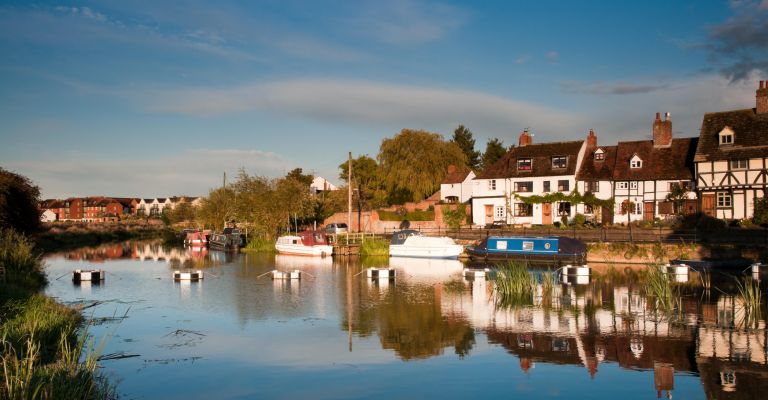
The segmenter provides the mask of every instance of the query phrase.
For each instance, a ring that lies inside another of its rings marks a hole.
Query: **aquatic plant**
[[[376,238],[372,239],[365,239],[361,244],[360,250],[360,254],[364,256],[389,256],[389,242],[384,239]]]
[[[667,314],[671,314],[675,309],[679,309],[680,299],[676,288],[671,281],[663,266],[655,264],[648,264],[645,275],[645,288],[646,294],[656,298],[656,308]]]
[[[508,263],[497,264],[495,268],[495,272],[492,276],[494,295],[497,306],[504,307],[511,307],[532,304],[532,297],[535,285],[535,279],[528,270],[526,264],[519,262],[506,262]]]
[[[741,301],[744,314],[743,315],[743,325],[749,328],[757,328],[761,316],[762,300],[762,294],[760,288],[759,282],[748,276],[740,278],[735,278],[738,291],[738,297]]]
[[[268,253],[276,253],[275,243],[273,241],[262,238],[254,238],[249,240],[245,247],[242,248],[242,250],[251,252]]]

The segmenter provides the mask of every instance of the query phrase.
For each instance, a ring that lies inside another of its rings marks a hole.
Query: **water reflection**
[[[79,251],[49,260],[51,277],[72,269],[73,264],[93,261],[124,260],[99,266],[107,271],[107,286],[75,286],[70,282],[52,281],[49,292],[64,300],[116,299],[147,302],[147,309],[134,309],[120,332],[132,341],[110,344],[111,350],[150,354],[158,351],[156,338],[190,324],[204,333],[183,356],[236,364],[247,375],[234,382],[232,366],[212,368],[202,361],[180,369],[166,368],[161,375],[134,377],[138,368],[128,362],[108,364],[136,394],[183,393],[185,389],[173,384],[164,390],[142,391],[148,381],[181,382],[180,374],[194,371],[204,379],[229,382],[230,387],[265,387],[252,380],[253,373],[269,377],[266,382],[281,378],[274,370],[289,363],[294,368],[289,374],[315,373],[318,366],[352,364],[370,366],[355,370],[361,382],[371,382],[382,369],[371,364],[388,365],[409,389],[417,386],[418,376],[403,361],[423,360],[433,368],[452,365],[444,380],[480,367],[486,380],[491,372],[508,369],[511,359],[522,377],[581,385],[587,382],[618,382],[622,392],[606,392],[605,398],[625,391],[686,398],[757,398],[768,385],[765,313],[758,316],[756,325],[746,323],[744,302],[735,289],[733,277],[712,277],[712,290],[704,289],[700,275],[691,272],[686,282],[674,283],[677,307],[670,311],[659,310],[656,299],[648,296],[638,274],[594,276],[586,286],[556,282],[550,289],[539,283],[527,307],[499,308],[494,300],[491,283],[483,279],[466,279],[460,261],[395,258],[358,261],[346,259],[209,252],[200,255],[181,248],[165,248],[157,243],[128,243]],[[206,279],[199,282],[171,282],[168,265],[199,265],[206,268]],[[495,384],[489,382],[479,393],[515,393],[514,374]],[[363,271],[370,266],[395,268],[398,277],[393,280],[370,280]],[[304,272],[301,280],[272,280],[263,274],[272,270]],[[384,387],[376,388],[383,397],[413,397]],[[340,372],[327,383],[350,385],[347,374]],[[450,358],[477,359],[479,363],[451,364]],[[456,396],[456,387],[446,382],[443,394]],[[163,350],[163,357],[179,357],[183,354]],[[631,378],[633,373],[648,374],[647,380]],[[94,307],[112,315],[115,309]],[[197,394],[215,393],[213,386]],[[487,359],[489,353],[504,357]],[[521,386],[531,381],[516,381]],[[538,363],[549,367],[536,369]]]

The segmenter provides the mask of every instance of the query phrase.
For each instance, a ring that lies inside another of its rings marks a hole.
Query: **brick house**
[[[752,108],[730,111],[706,113],[704,116],[694,160],[695,164],[696,189],[699,194],[701,210],[706,214],[717,218],[728,219],[739,219],[752,217],[754,213],[754,200],[765,196],[768,189],[768,81],[760,81],[756,93],[756,107]]]

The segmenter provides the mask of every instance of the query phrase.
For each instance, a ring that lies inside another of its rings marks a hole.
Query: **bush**
[[[247,244],[242,250],[249,251],[265,253],[276,253],[275,243],[269,240],[260,238],[255,238],[250,240]]]
[[[587,219],[585,215],[578,213],[574,216],[573,224],[580,227],[585,225],[587,221]]]
[[[453,229],[458,229],[464,221],[466,217],[466,209],[464,205],[460,205],[456,206],[456,208],[452,210],[450,205],[442,205],[441,210],[443,215],[443,219],[448,226]]]
[[[362,242],[360,250],[360,254],[364,256],[389,256],[389,242],[383,239],[367,239]]]
[[[25,177],[5,170],[0,167],[0,228],[13,229],[19,232],[26,233],[32,233],[38,231],[41,225],[40,220],[40,212],[38,208],[39,198],[39,188],[35,186]]]

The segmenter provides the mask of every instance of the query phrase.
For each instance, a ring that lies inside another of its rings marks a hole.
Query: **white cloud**
[[[418,44],[437,40],[466,23],[467,16],[465,11],[455,6],[434,2],[428,2],[408,0],[394,0],[392,1],[375,1],[363,3],[358,16],[354,18],[356,30],[386,43],[397,44]]]
[[[518,131],[524,127],[531,126],[539,133],[556,134],[583,130],[584,117],[567,111],[559,110],[523,101],[474,91],[398,85],[364,81],[326,80],[291,80],[261,84],[251,84],[228,88],[212,89],[205,88],[152,93],[150,99],[141,99],[142,104],[148,104],[154,111],[180,113],[203,116],[211,116],[255,110],[294,115],[321,121],[341,124],[358,123],[369,127],[395,124],[404,127],[422,128],[432,130],[460,122],[470,127],[477,132],[485,132],[492,137]]]
[[[559,57],[559,53],[555,51],[550,51],[546,53],[547,60],[551,63],[555,63],[558,61]]]
[[[240,168],[244,168],[249,174],[273,177],[281,176],[296,166],[278,154],[252,149],[190,149],[178,154],[162,158],[142,160],[132,159],[105,159],[93,154],[65,155],[57,154],[55,159],[21,161],[6,163],[5,167],[27,176],[41,188],[44,197],[57,197],[99,195],[144,197],[182,195],[206,195],[208,190],[221,184],[224,172],[233,179]]]

